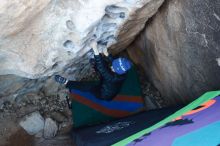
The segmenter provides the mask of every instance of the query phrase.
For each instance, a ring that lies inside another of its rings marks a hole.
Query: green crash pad
[[[83,126],[96,124],[109,121],[115,119],[125,117],[141,111],[144,109],[144,101],[141,95],[141,90],[137,72],[135,68],[134,67],[127,73],[125,82],[124,82],[119,94],[111,101],[106,101],[95,98],[94,96],[82,91],[75,91],[75,89],[73,93],[72,90],[70,94],[72,101],[72,107],[73,121],[74,127],[78,127]]]

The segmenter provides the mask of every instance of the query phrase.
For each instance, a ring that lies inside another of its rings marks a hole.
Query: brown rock
[[[148,23],[145,29],[134,42],[129,51],[130,55],[136,63],[141,65],[145,70],[145,72],[150,80],[170,104],[182,103],[186,103],[198,97],[207,91],[220,89],[220,69],[216,60],[219,58],[220,50],[220,23],[219,18],[220,14],[219,7],[219,2],[216,0],[212,1],[208,0],[199,1],[195,0],[181,1],[183,0],[168,0],[154,17]]]

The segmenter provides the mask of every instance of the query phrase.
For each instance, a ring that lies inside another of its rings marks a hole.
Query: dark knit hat
[[[120,58],[122,57],[115,59],[114,59],[112,63],[112,66],[114,70],[117,74],[121,74],[120,75],[125,73],[130,69],[132,65],[131,61],[125,58]]]

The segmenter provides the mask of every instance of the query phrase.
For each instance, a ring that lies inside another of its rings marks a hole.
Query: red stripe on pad
[[[84,97],[74,93],[70,93],[70,95],[72,95],[71,97],[75,100],[85,105],[105,114],[112,117],[117,118],[124,117],[129,115],[133,113],[131,113],[126,111],[112,110],[111,108],[111,110],[104,107],[91,101]]]
[[[119,95],[115,97],[114,100],[115,101],[121,101],[130,102],[143,103],[144,102],[142,97],[140,96],[133,96],[123,95]]]

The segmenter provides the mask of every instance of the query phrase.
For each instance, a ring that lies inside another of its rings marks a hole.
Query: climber
[[[120,57],[114,60],[111,54],[110,56],[106,48],[103,52],[103,56],[99,51],[97,47],[97,43],[96,41],[92,41],[91,46],[94,52],[94,59],[90,61],[94,64],[94,66],[96,71],[99,75],[100,81],[95,83],[90,81],[70,81],[63,77],[59,75],[55,75],[55,81],[61,84],[64,84],[69,90],[73,89],[77,89],[81,91],[84,91],[89,92],[95,96],[97,98],[104,100],[112,100],[119,92],[121,88],[123,81],[125,80],[127,71],[131,68],[132,64],[131,63],[128,59]]]

